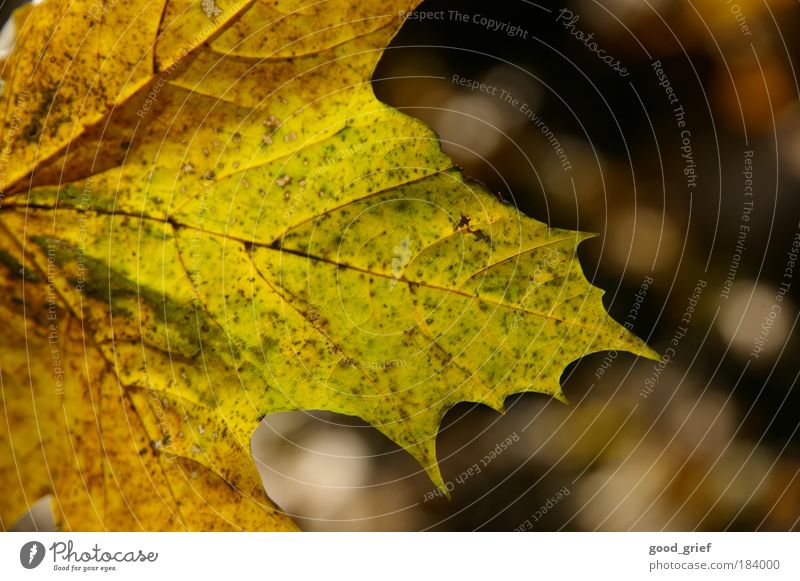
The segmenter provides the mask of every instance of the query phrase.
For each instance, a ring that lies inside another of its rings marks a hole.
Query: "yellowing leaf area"
[[[535,391],[563,398],[558,380],[566,364],[588,353],[613,348],[652,356],[646,346],[606,315],[599,290],[586,281],[575,253],[586,234],[547,228],[462,177],[427,126],[377,101],[370,84],[371,71],[415,0],[144,1],[48,0],[16,11],[17,42],[2,68],[0,186],[0,320],[0,373],[3,415],[0,421],[0,525],[7,530],[34,501],[50,493],[57,524],[64,530],[294,530],[296,525],[267,498],[250,453],[250,437],[265,414],[291,410],[328,410],[363,418],[415,457],[440,487],[434,440],[445,412],[459,401],[478,402],[499,410],[512,392]]]

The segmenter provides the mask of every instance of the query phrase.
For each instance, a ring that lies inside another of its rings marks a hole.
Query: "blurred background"
[[[604,290],[607,310],[666,357],[659,363],[616,352],[592,354],[570,365],[562,376],[569,406],[533,393],[510,397],[504,416],[480,406],[458,405],[445,418],[436,446],[451,499],[441,496],[411,457],[359,420],[328,413],[294,413],[269,416],[251,442],[269,495],[307,530],[800,530],[800,353],[797,330],[800,269],[795,263],[800,232],[800,106],[796,68],[800,54],[800,4],[795,0],[579,0],[567,3],[509,0],[494,2],[428,0],[416,12],[443,14],[438,20],[409,19],[386,52],[372,79],[379,99],[432,125],[447,152],[470,175],[529,215],[557,227],[596,232],[599,236],[582,244],[579,254],[587,277]],[[48,528],[47,504],[40,504],[17,528]],[[460,78],[485,84],[473,91]],[[5,19],[13,2],[2,6]]]

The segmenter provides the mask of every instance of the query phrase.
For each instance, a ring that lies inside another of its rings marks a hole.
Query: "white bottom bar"
[[[580,574],[598,580],[687,579],[729,579],[800,580],[798,561],[799,535],[795,533],[386,533],[311,533],[299,534],[239,533],[7,533],[0,535],[0,578],[11,579],[89,578],[139,581],[144,578],[190,580],[220,578],[233,581],[257,574],[262,579],[312,578],[353,580],[466,579],[577,579]]]

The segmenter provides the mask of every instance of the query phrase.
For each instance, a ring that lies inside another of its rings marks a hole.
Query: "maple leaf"
[[[441,488],[434,441],[443,415],[459,401],[479,402],[500,411],[511,393],[537,391],[563,399],[559,379],[566,364],[589,353],[614,348],[653,357],[653,352],[604,312],[600,291],[584,278],[575,250],[587,234],[551,228],[524,215],[464,178],[443,153],[431,129],[376,100],[369,81],[376,62],[415,0],[303,3],[296,1],[137,1],[99,5],[95,2],[48,0],[15,13],[19,38],[3,69],[3,179],[0,203],[0,267],[2,271],[0,374],[4,418],[0,432],[0,522],[5,529],[34,501],[51,493],[58,526],[73,530],[291,530],[295,525],[267,498],[249,452],[250,437],[265,414],[291,410],[326,410],[362,417],[413,455]]]

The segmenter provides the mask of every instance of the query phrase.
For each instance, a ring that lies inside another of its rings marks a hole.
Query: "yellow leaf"
[[[5,169],[0,216],[0,263],[3,270],[2,313],[7,325],[0,350],[4,419],[0,440],[3,493],[0,520],[5,529],[33,502],[49,492],[60,527],[73,530],[294,529],[294,524],[267,499],[249,452],[250,436],[266,413],[317,408],[362,417],[411,453],[441,487],[434,440],[444,412],[460,401],[480,402],[501,411],[507,395],[527,390],[563,398],[558,380],[566,364],[586,354],[611,348],[652,356],[653,352],[605,314],[599,290],[585,280],[575,250],[586,234],[553,229],[522,214],[461,177],[428,127],[376,101],[369,82],[375,63],[415,0],[303,3],[295,0],[107,3],[100,13],[96,3],[49,0],[18,12],[20,37],[1,74],[5,83],[2,137],[14,162]]]

